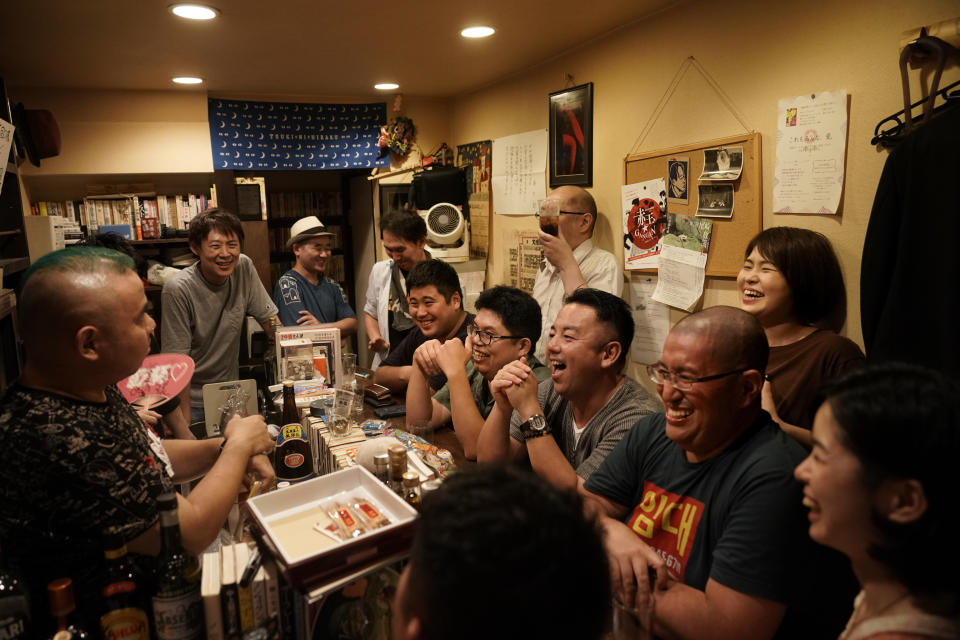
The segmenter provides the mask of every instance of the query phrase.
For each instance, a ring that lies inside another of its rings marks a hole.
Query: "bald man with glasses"
[[[765,332],[753,316],[733,307],[714,307],[680,320],[667,337],[660,360],[647,368],[665,409],[638,422],[581,488],[589,509],[597,513],[604,530],[614,589],[621,604],[650,622],[656,637],[753,639],[837,637],[843,620],[844,598],[823,600],[838,583],[842,560],[812,543],[806,533],[800,484],[793,479],[793,469],[804,457],[804,449],[782,431],[760,407],[768,349]]]
[[[575,186],[563,186],[551,192],[547,199],[558,201],[559,214],[558,236],[553,236],[540,230],[539,237],[545,260],[535,280],[533,296],[542,309],[541,335],[534,352],[540,360],[545,361],[549,330],[564,303],[564,298],[580,288],[592,288],[620,296],[623,288],[623,276],[620,264],[612,254],[595,246],[592,241],[598,214],[596,203],[592,195],[583,188]]]
[[[417,429],[427,423],[430,428],[451,422],[467,459],[475,460],[477,439],[494,402],[488,384],[503,366],[515,360],[523,360],[539,381],[550,375],[548,369],[532,355],[532,348],[539,336],[541,322],[539,306],[529,294],[513,287],[496,286],[481,293],[476,302],[477,315],[467,329],[468,335],[464,343],[455,338],[444,341],[430,340],[421,345],[414,354],[414,364],[406,396],[408,428]],[[428,377],[444,372],[448,382],[431,396]]]

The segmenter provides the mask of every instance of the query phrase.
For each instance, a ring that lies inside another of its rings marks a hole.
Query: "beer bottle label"
[[[186,592],[171,596],[162,596],[158,595],[153,597],[153,607],[156,630],[156,635],[159,640],[194,640],[202,637],[204,629],[203,614],[199,585]]]
[[[149,640],[149,630],[147,617],[144,611],[138,608],[125,608],[108,612],[101,619],[101,626],[105,640]]]
[[[28,637],[27,632],[27,618],[21,615],[13,615],[0,619],[0,639],[5,640],[15,640]]]

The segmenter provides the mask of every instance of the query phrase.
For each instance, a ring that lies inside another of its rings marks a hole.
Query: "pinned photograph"
[[[731,218],[733,214],[734,198],[734,190],[732,184],[698,185],[699,195],[698,207],[696,217]]]
[[[687,180],[689,165],[688,158],[683,158],[677,157],[668,159],[668,202],[687,205],[688,203],[688,184]]]
[[[723,181],[739,179],[743,166],[743,146],[733,146],[704,150],[704,165],[700,180],[705,181]]]

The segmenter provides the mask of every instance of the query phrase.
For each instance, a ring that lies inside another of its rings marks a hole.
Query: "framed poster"
[[[592,151],[593,83],[589,83],[549,94],[549,186],[553,188],[564,185],[592,186]]]

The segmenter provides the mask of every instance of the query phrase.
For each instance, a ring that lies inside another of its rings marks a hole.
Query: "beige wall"
[[[451,116],[452,142],[459,144],[547,127],[547,94],[565,87],[565,74],[571,74],[576,84],[594,82],[594,194],[604,219],[598,225],[599,245],[623,259],[619,233],[619,189],[623,182],[623,158],[632,151],[645,151],[736,134],[743,130],[699,74],[690,68],[643,147],[634,150],[634,143],[683,60],[692,54],[711,74],[739,108],[749,126],[760,131],[763,137],[764,227],[787,225],[808,227],[827,234],[835,244],[846,278],[850,310],[845,333],[862,344],[859,313],[859,265],[863,239],[876,187],[886,154],[868,144],[877,121],[902,107],[898,67],[900,31],[954,17],[960,13],[954,0],[851,2],[814,0],[798,4],[761,1],[726,3],[699,1],[687,2],[614,33],[554,61],[452,102]],[[846,180],[840,216],[773,215],[771,211],[777,100],[783,97],[845,88],[851,96]],[[703,304],[738,304],[734,280],[708,279]],[[535,226],[533,217],[495,216],[491,237],[495,247],[505,231]],[[503,283],[504,255],[493,249],[487,284]],[[944,84],[957,76],[956,69],[945,75]]]

